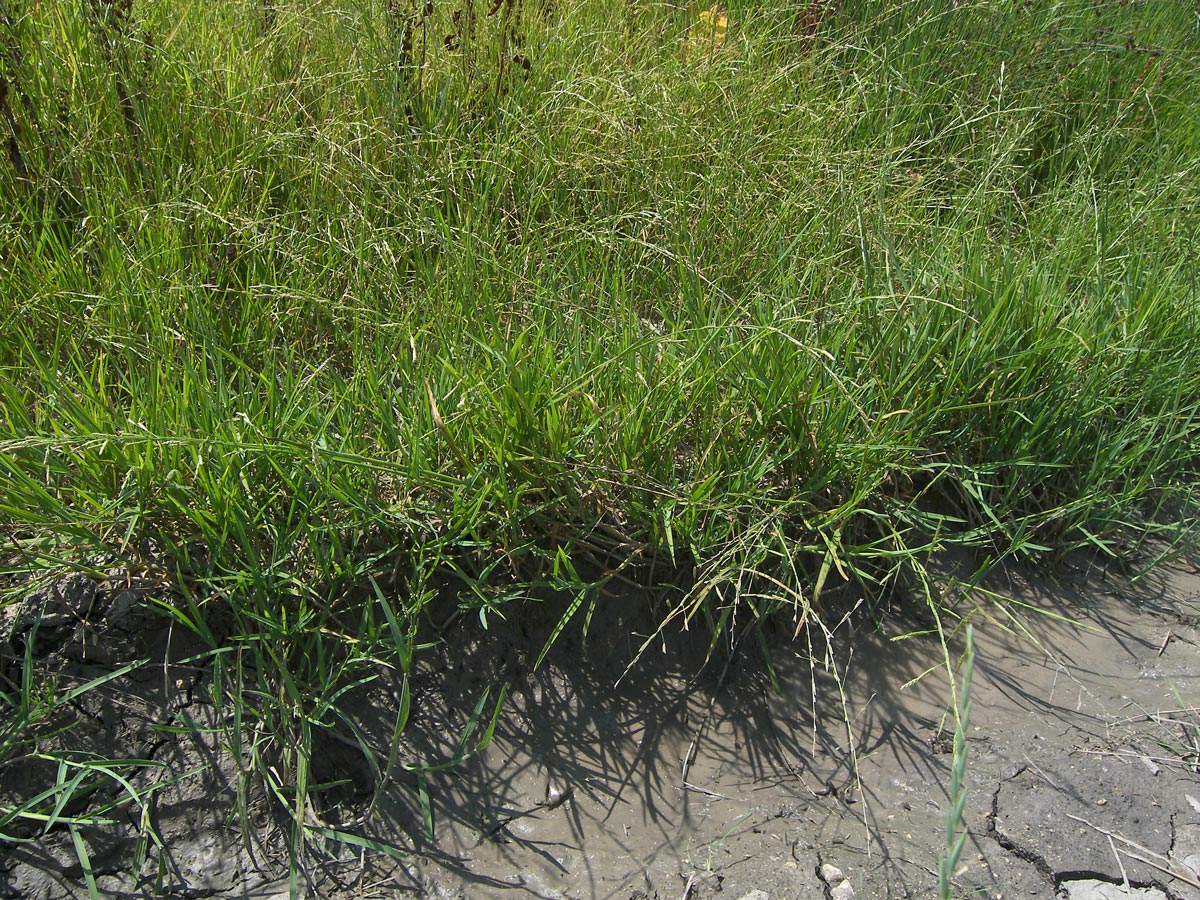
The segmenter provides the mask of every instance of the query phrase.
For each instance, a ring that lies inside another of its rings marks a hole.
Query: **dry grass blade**
[[[1085,825],[1104,836],[1123,845],[1118,851],[1129,857],[1146,864],[1188,885],[1200,888],[1200,880],[1180,865],[1137,842],[1095,824],[1083,818],[1067,813],[1066,817]]]

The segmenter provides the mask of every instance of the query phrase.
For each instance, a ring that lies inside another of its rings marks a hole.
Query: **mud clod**
[[[1060,897],[1064,900],[1168,900],[1168,896],[1161,890],[1153,887],[1126,887],[1122,884],[1118,884],[1092,879],[1064,881],[1060,887]]]
[[[1000,847],[1017,858],[1032,865],[1047,882],[1055,883],[1054,871],[1042,855],[1031,848],[1020,845],[998,827],[1000,796],[1005,782],[1020,777],[1026,770],[1027,766],[1021,766],[1010,776],[998,784],[992,796],[991,809],[986,822],[987,832]]]

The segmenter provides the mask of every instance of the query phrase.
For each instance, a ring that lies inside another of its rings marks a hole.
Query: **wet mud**
[[[657,619],[648,598],[633,594],[601,598],[584,634],[580,621],[562,635],[541,667],[533,665],[560,612],[551,603],[484,631],[464,619],[440,633],[413,676],[413,712],[401,745],[401,763],[451,759],[481,695],[506,684],[508,696],[489,747],[457,767],[417,779],[401,772],[382,789],[378,762],[391,747],[399,685],[382,677],[342,698],[345,726],[315,732],[313,783],[330,785],[305,813],[311,827],[363,839],[315,844],[297,861],[290,856],[287,819],[257,776],[253,727],[235,743],[206,647],[153,611],[154,586],[73,576],[0,611],[8,644],[4,673],[18,678],[34,620],[34,657],[75,685],[147,660],[57,711],[67,729],[44,728],[38,748],[2,770],[0,806],[11,808],[62,779],[55,759],[134,761],[120,771],[143,801],[120,803],[126,788],[105,776],[61,813],[83,824],[12,822],[0,847],[0,898],[87,897],[80,841],[101,897],[259,897],[311,896],[656,900],[748,900],[936,897],[950,782],[951,692],[935,620],[916,602],[873,611],[846,589],[832,632],[794,639],[788,622],[712,649],[702,628],[654,638]],[[1050,900],[1200,899],[1200,575],[1186,567],[1162,568],[1134,583],[1085,559],[1045,572],[1000,574],[989,587],[998,598],[973,607],[976,653],[967,753],[966,845],[954,877],[956,896]],[[961,631],[948,641],[953,660],[962,650]]]

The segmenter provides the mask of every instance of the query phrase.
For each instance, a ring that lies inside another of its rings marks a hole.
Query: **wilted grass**
[[[168,577],[181,599],[170,615],[220,645],[205,623],[218,608],[236,622],[229,695],[285,747],[301,815],[306,734],[335,724],[341,688],[386,666],[407,673],[431,575],[454,573],[462,607],[485,620],[552,587],[602,605],[597,589],[614,576],[667,579],[678,589],[664,615],[700,616],[717,629],[736,616],[818,616],[820,585],[844,575],[879,597],[944,545],[975,547],[987,561],[1090,544],[1117,555],[1149,535],[1177,542],[1190,530],[1178,514],[1194,491],[1199,395],[1200,25],[1185,4],[1100,2],[938,2],[728,3],[725,40],[709,53],[689,52],[703,6],[440,2],[93,0],[79,4],[24,2],[3,7],[0,122],[8,153],[0,198],[0,510],[7,555],[20,570],[105,559]]]

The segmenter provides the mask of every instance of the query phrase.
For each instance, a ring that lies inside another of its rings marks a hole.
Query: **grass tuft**
[[[1200,386],[1200,136],[1200,32],[1185,4],[966,0],[628,5],[464,0],[92,1],[20,4],[0,14],[0,130],[6,147],[0,211],[0,554],[28,572],[113,561],[174,585],[163,610],[217,652],[234,744],[291,813],[299,835],[330,836],[306,814],[306,760],[314,730],[337,729],[340,691],[386,672],[407,677],[435,577],[454,576],[460,609],[486,623],[552,588],[575,596],[555,634],[618,577],[670,586],[662,616],[726,627],[738,616],[788,615],[799,628],[820,619],[825,585],[854,579],[872,599],[923,581],[923,561],[940,547],[967,547],[989,562],[1091,546],[1117,556],[1192,540]],[[380,770],[438,765],[394,756]]]

